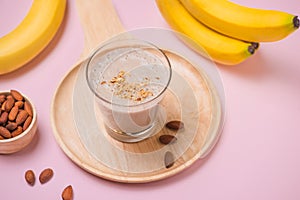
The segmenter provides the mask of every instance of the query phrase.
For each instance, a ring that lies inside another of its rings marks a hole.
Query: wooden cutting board
[[[121,23],[112,3],[111,0],[76,0],[77,9],[81,23],[82,28],[84,33],[85,42],[84,43],[84,48],[82,54],[82,58],[86,58],[90,53],[104,41],[110,38],[114,35],[118,34],[125,31]]]
[[[113,181],[131,183],[141,183],[155,181],[169,177],[187,168],[197,160],[206,156],[214,146],[220,135],[222,116],[221,102],[217,90],[204,72],[184,58],[174,52],[167,50],[165,52],[169,58],[174,70],[191,89],[197,104],[191,104],[184,98],[175,98],[186,88],[175,87],[167,93],[163,103],[167,116],[167,120],[177,119],[186,121],[186,129],[176,132],[164,128],[152,137],[137,143],[122,143],[114,140],[106,133],[98,111],[92,105],[93,99],[85,83],[82,66],[91,52],[104,41],[115,35],[124,31],[112,4],[110,0],[76,0],[77,8],[84,32],[85,38],[85,46],[81,57],[77,64],[69,71],[59,84],[54,96],[51,107],[51,121],[55,137],[58,143],[67,156],[81,168],[99,177]],[[175,135],[179,138],[177,144],[169,146],[164,146],[157,141],[159,136],[166,133]],[[166,168],[164,164],[164,156],[166,151],[171,151],[175,156],[175,161],[172,167]],[[98,120],[97,130],[87,131],[83,127],[93,119],[94,113]],[[84,115],[78,115],[78,110],[74,110],[74,103],[80,107],[92,110]],[[86,134],[92,133],[100,141],[86,140]],[[73,100],[78,91],[83,93],[86,98]],[[182,109],[171,109],[178,106]],[[156,156],[151,156],[154,151]],[[101,144],[101,149],[97,144]],[[182,112],[187,110],[191,112]]]

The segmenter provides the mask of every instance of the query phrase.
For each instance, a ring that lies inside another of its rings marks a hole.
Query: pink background
[[[70,184],[74,187],[75,199],[126,199],[130,200],[163,199],[200,199],[211,200],[224,199],[263,200],[267,199],[278,200],[286,199],[291,200],[300,199],[300,72],[299,55],[300,35],[299,30],[280,42],[263,43],[256,55],[239,65],[232,67],[218,65],[224,84],[226,96],[226,109],[227,113],[225,125],[220,141],[205,162],[198,161],[188,169],[173,177],[157,182],[146,184],[121,184],[107,181],[87,173],[72,162],[63,152],[55,141],[50,123],[50,105],[55,90],[59,82],[77,60],[83,47],[83,36],[75,6],[75,1],[69,0],[68,10],[64,24],[51,44],[34,60],[19,70],[7,75],[0,76],[0,90],[15,88],[21,91],[31,98],[36,106],[38,114],[38,136],[28,148],[18,153],[11,155],[0,155],[0,199],[6,200],[27,199],[60,199],[60,195],[64,187]],[[140,27],[168,27],[158,11],[154,1],[150,0],[112,0],[124,26],[128,30]],[[33,0],[0,0],[0,37],[12,30],[20,22],[27,12]],[[233,0],[241,4],[268,9],[277,9],[300,15],[300,0]],[[55,175],[51,181],[44,185],[36,183],[34,187],[28,186],[24,179],[24,172],[28,169],[33,169],[37,175],[46,167],[54,168]]]

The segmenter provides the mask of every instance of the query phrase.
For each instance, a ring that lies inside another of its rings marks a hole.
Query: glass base
[[[113,138],[121,142],[130,143],[138,142],[148,138],[152,136],[152,135],[160,131],[158,124],[156,123],[154,123],[146,129],[140,132],[134,133],[127,133],[113,129],[109,128],[111,127],[105,126],[105,127],[108,134],[109,135]]]

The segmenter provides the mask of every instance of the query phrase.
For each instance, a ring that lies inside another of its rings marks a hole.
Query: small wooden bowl
[[[32,120],[28,128],[19,135],[16,136],[11,138],[5,139],[0,139],[0,154],[9,154],[17,152],[21,150],[30,144],[36,133],[37,129],[37,115],[36,110],[31,100],[25,95],[21,93],[20,93],[23,97],[31,106],[33,113]],[[0,95],[4,94],[6,95],[10,94],[10,91],[0,91]]]

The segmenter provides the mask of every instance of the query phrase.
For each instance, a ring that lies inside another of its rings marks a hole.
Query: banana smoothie
[[[87,75],[88,83],[95,95],[98,107],[100,111],[108,133],[115,139],[125,142],[136,142],[146,138],[152,135],[158,118],[159,103],[163,99],[164,93],[168,86],[171,76],[171,68],[168,59],[161,50],[147,42],[132,40],[117,41],[112,44],[110,43],[102,49],[94,54],[87,66]],[[112,45],[112,49],[107,47]]]

